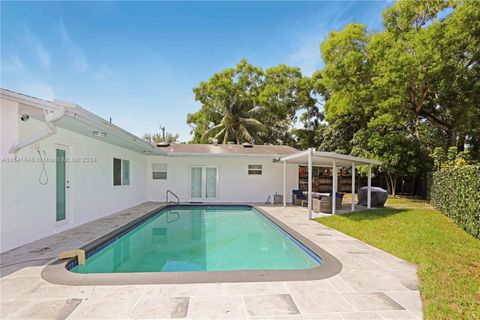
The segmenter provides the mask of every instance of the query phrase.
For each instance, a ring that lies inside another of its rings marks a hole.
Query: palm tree
[[[202,137],[204,141],[209,138],[218,139],[218,141],[223,141],[223,145],[233,140],[237,144],[245,142],[261,142],[261,138],[258,134],[259,131],[265,131],[264,125],[254,117],[259,108],[254,106],[254,105],[250,100],[238,95],[229,95],[226,99],[217,101],[216,109],[221,119],[220,123],[212,127],[205,132]]]

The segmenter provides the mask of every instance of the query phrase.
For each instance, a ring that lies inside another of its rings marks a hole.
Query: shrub
[[[449,217],[454,220],[456,224],[475,237],[480,239],[480,166],[476,165],[468,165],[460,167],[448,167],[433,174],[433,179],[430,194],[432,205]]]

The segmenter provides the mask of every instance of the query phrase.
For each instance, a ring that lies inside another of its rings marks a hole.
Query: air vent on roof
[[[218,146],[218,139],[214,139],[212,140],[213,144],[213,145]]]
[[[251,148],[254,146],[250,143],[244,143],[242,144],[244,148]]]
[[[157,144],[157,147],[169,147],[170,145],[170,143],[168,142],[161,142]]]
[[[97,131],[93,131],[92,134],[93,136],[98,137],[105,138],[107,137],[107,133],[105,132],[99,131],[101,132]]]

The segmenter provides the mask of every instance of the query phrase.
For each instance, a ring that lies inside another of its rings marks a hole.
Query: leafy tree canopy
[[[316,100],[311,96],[312,84],[310,79],[303,76],[298,68],[281,65],[264,70],[251,64],[244,59],[234,68],[229,68],[213,75],[208,81],[200,83],[198,87],[194,88],[195,99],[203,104],[200,110],[187,116],[187,123],[192,126],[193,142],[204,143],[213,138],[219,139],[220,144],[231,141],[238,143],[246,142],[285,143],[291,139],[289,132],[296,120],[296,111],[303,109],[316,109]]]

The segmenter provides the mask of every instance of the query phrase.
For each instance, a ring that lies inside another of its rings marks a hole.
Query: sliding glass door
[[[203,172],[202,167],[192,167],[191,170],[191,198],[195,199],[196,198],[202,198],[202,170]]]
[[[206,166],[195,166],[191,167],[191,171],[190,175],[191,179],[191,199],[216,199],[218,194],[218,170],[216,167]]]

